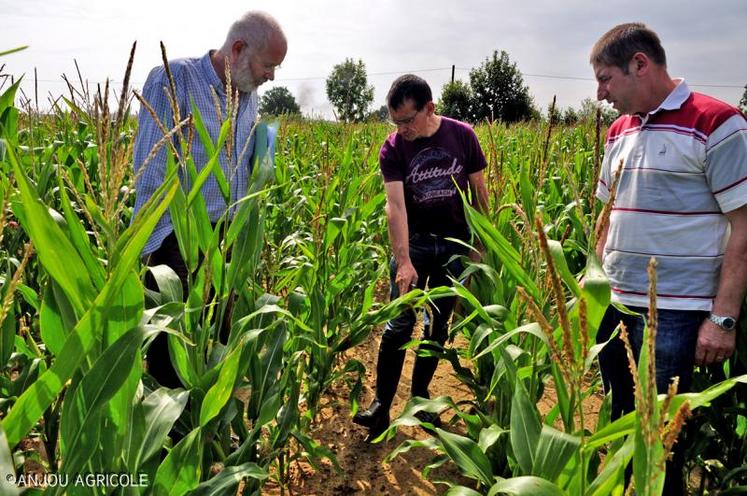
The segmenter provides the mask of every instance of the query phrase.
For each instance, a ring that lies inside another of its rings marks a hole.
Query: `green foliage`
[[[369,113],[366,119],[369,122],[385,122],[389,117],[389,113],[387,105],[383,105],[376,110]]]
[[[590,98],[586,98],[581,103],[581,107],[578,113],[579,120],[583,120],[592,122],[596,121],[597,110],[599,109],[601,113],[601,118],[603,126],[608,126],[620,115],[614,109],[604,103],[593,100]]]
[[[336,109],[338,119],[347,122],[360,122],[365,119],[369,107],[373,100],[374,88],[368,85],[365,64],[359,59],[356,63],[352,58],[348,58],[343,62],[334,66],[326,81],[326,93],[329,100]]]
[[[492,57],[487,57],[481,66],[470,71],[470,84],[473,96],[471,114],[474,122],[491,121],[495,120],[509,123],[531,119],[533,112],[533,103],[526,85],[524,85],[523,78],[515,62],[511,62],[506,51],[494,51]]]
[[[742,112],[747,113],[747,85],[745,85],[745,90],[740,101],[739,106],[742,111]]]
[[[610,424],[601,413],[596,432],[588,427],[583,406],[589,396],[600,394],[594,362],[603,344],[595,345],[595,334],[610,299],[609,283],[593,253],[594,203],[587,202],[593,191],[593,122],[574,128],[558,128],[549,140],[547,165],[538,173],[531,168],[540,160],[544,130],[528,126],[478,126],[477,131],[490,156],[500,159],[496,183],[488,182],[493,204],[485,216],[467,207],[467,219],[483,245],[481,261],[468,267],[469,285],[455,284],[453,291],[460,299],[461,315],[456,317],[451,331],[468,343],[441,350],[440,357],[450,363],[455,374],[473,394],[458,405],[448,398],[410,402],[401,417],[395,420],[386,436],[391,438],[397,426],[418,424],[412,413],[423,410],[454,413],[451,422],[465,427],[466,435],[482,452],[472,460],[488,459],[497,482],[491,487],[455,450],[447,450],[439,431],[432,440],[403,442],[395,454],[422,445],[448,457],[466,475],[479,482],[477,494],[613,494],[625,491],[625,469],[634,463],[639,494],[661,494],[661,480],[656,469],[664,454],[659,429],[668,428],[685,401],[693,411],[740,388],[747,376],[736,375],[702,392],[676,396],[662,413],[662,399],[648,386],[645,402],[636,411]],[[535,407],[545,388],[552,386],[558,400],[553,408],[540,414]],[[730,461],[733,472],[723,471],[724,488],[737,488],[741,461]],[[642,382],[651,383],[652,372],[646,365],[645,353],[639,371]],[[452,494],[475,494],[469,489],[455,485]],[[740,439],[725,432],[720,442]],[[536,240],[543,235],[547,238],[547,248]],[[463,440],[462,446],[475,446]]]
[[[564,109],[548,109],[548,115],[551,120],[556,124],[562,124],[568,126],[572,126],[577,124],[579,120],[579,115],[573,107],[570,106]]]
[[[4,476],[22,471],[23,438],[41,438],[48,458],[38,460],[48,472],[146,473],[150,484],[142,494],[235,494],[240,484],[246,494],[261,494],[267,479],[287,486],[291,463],[335,457],[314,439],[314,422],[329,384],[346,381],[354,411],[365,373],[363,364],[345,356],[379,325],[407,308],[424,306],[429,299],[457,295],[461,304],[452,324],[453,343],[432,352],[449,364],[471,394],[458,403],[450,398],[413,399],[383,437],[391,438],[400,425],[419,425],[418,410],[451,415],[452,428],[434,430],[434,438],[404,441],[390,457],[419,446],[439,452],[438,463],[452,462],[473,483],[449,488],[448,494],[564,494],[605,495],[624,490],[624,470],[633,463],[638,478],[656,475],[645,466],[663,451],[642,441],[639,412],[591,428],[584,420],[584,401],[601,391],[594,361],[600,349],[594,334],[609,300],[609,284],[593,253],[595,133],[593,119],[548,130],[547,123],[477,125],[476,131],[488,158],[489,211],[465,211],[485,253],[453,287],[411,292],[389,303],[375,301],[377,284],[386,280],[388,241],[376,151],[391,129],[376,123],[354,125],[281,119],[281,129],[257,126],[255,166],[249,192],[236,203],[235,215],[210,223],[199,187],[213,173],[227,198],[230,187],[216,160],[230,142],[230,122],[223,123],[218,136],[211,137],[199,112],[193,111],[194,138],[202,141],[210,157],[205,164],[193,163],[185,137],[170,156],[165,184],[137,218],[132,219],[131,170],[112,179],[134,137],[133,122],[125,117],[116,127],[102,115],[88,114],[75,102],[49,116],[26,115],[13,106],[16,84],[0,95],[0,297],[0,483],[4,495],[18,492]],[[743,378],[747,340],[740,337],[737,353],[719,373],[696,375],[696,393],[674,397],[666,413],[670,420],[686,400],[696,412],[689,468],[704,468],[704,490],[743,491],[746,421]],[[180,247],[192,271],[184,294],[177,275],[165,266],[144,268],[139,253],[159,217],[168,208],[172,215]],[[140,366],[151,337],[158,332],[168,333],[171,360],[185,388],[160,389]],[[558,399],[549,411],[540,411],[536,404],[551,386]],[[231,330],[227,344],[218,341],[218,323],[226,320]],[[656,494],[659,482],[641,482],[639,494]],[[159,290],[144,290],[141,277],[148,271]],[[24,265],[24,245],[30,240],[34,250]],[[548,283],[556,276],[560,291]],[[209,467],[224,466],[216,476]],[[547,248],[536,242],[542,233]]]
[[[710,408],[698,410],[685,427],[683,443],[686,448],[686,472],[703,474],[701,481],[702,487],[713,487],[725,493],[747,490],[747,445],[743,442],[747,433],[747,385],[740,384],[726,394],[716,399]],[[699,391],[707,390],[710,385],[721,382],[727,377],[747,372],[747,340],[740,335],[735,352],[729,360],[721,366],[713,366],[697,370],[693,379],[693,390]],[[740,314],[740,329],[747,328],[747,302],[744,302]]]
[[[98,140],[106,131],[89,132],[91,127],[109,126],[108,120],[83,119],[76,129],[86,139],[80,144],[40,134],[35,151],[19,144],[18,111],[10,112],[16,85],[0,97],[4,125],[0,129],[5,148],[0,179],[0,232],[4,234],[7,218],[34,247],[33,278],[18,272],[26,284],[8,285],[10,273],[1,278],[3,300],[14,312],[3,311],[0,386],[3,390],[0,462],[7,471],[3,447],[15,450],[25,436],[40,436],[47,447],[46,469],[51,472],[146,473],[155,493],[182,494],[197,487],[207,474],[202,470],[217,459],[227,464],[227,472],[205,490],[234,488],[242,478],[251,477],[254,485],[267,478],[267,469],[289,440],[280,436],[264,458],[242,450],[254,460],[232,469],[225,454],[230,446],[230,424],[242,408],[233,395],[251,369],[251,378],[262,381],[251,386],[252,430],[237,428],[241,445],[254,448],[260,433],[267,432],[281,408],[278,399],[295,391],[297,405],[299,384],[287,378],[278,382],[285,359],[282,353],[288,332],[265,333],[266,329],[283,330],[283,321],[274,317],[283,311],[264,304],[264,300],[240,300],[236,305],[242,312],[228,346],[217,344],[213,313],[224,315],[232,292],[251,298],[259,254],[263,246],[259,197],[274,173],[267,146],[271,138],[265,124],[258,125],[251,194],[242,200],[227,228],[222,220],[213,228],[198,190],[210,172],[216,172],[217,157],[228,137],[229,122],[224,123],[216,144],[207,134],[199,113],[193,114],[197,139],[204,140],[212,158],[198,170],[182,141],[180,154],[170,156],[164,182],[133,220],[116,212],[93,215],[97,200],[81,201],[81,196],[96,195],[98,187],[120,190],[122,185],[101,174],[108,169],[92,167],[84,184],[77,185],[71,168],[85,166],[92,157],[104,158],[97,150]],[[199,255],[217,269],[212,276],[203,265],[189,282],[186,303],[182,300],[181,284],[171,270],[153,270],[160,292],[146,295],[139,277],[142,248],[165,209],[171,208],[179,240],[193,267]],[[190,391],[149,390],[150,380],[143,381],[142,348],[159,332],[169,332],[174,364]],[[27,324],[14,318],[21,302],[12,301],[17,288],[41,315],[30,316]],[[172,428],[186,435],[162,461],[158,456],[169,445]],[[7,353],[6,336],[18,326],[14,354]],[[44,171],[59,160],[71,167],[60,167],[53,181]],[[69,116],[60,113],[58,132],[69,132]],[[226,228],[224,251],[218,249],[219,231]],[[179,182],[179,173],[191,175],[191,186]],[[131,137],[101,138],[126,145]],[[4,267],[9,259],[4,242],[2,252]],[[106,142],[101,145],[112,151],[118,144]],[[288,433],[296,424],[285,423],[282,427]],[[117,180],[131,181],[131,175],[123,174]],[[49,493],[58,495],[64,488],[53,488]],[[293,371],[293,356],[286,360]],[[30,128],[43,129],[37,121]]]
[[[441,93],[441,97],[436,108],[438,113],[458,120],[465,121],[471,120],[470,108],[472,97],[472,92],[469,85],[461,81],[458,80],[446,83],[443,87]]]
[[[294,97],[286,87],[282,86],[276,86],[267,91],[260,99],[259,106],[259,113],[263,115],[271,115],[276,116],[288,114],[300,114],[301,110]]]

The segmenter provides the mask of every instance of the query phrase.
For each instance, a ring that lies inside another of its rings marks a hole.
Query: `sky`
[[[294,94],[304,113],[326,118],[335,116],[325,94],[325,80],[334,66],[348,58],[363,60],[376,95],[371,109],[383,106],[387,90],[396,76],[412,71],[428,80],[437,99],[443,86],[451,77],[451,65],[456,66],[455,77],[468,83],[470,69],[477,67],[496,50],[505,50],[521,72],[537,107],[546,109],[556,94],[559,107],[578,106],[584,98],[595,98],[596,87],[587,57],[594,42],[611,27],[622,22],[643,21],[658,33],[667,52],[670,76],[685,77],[691,88],[737,105],[747,82],[747,0],[604,0],[526,0],[522,1],[382,0],[363,2],[336,0],[263,0],[252,2],[144,0],[119,1],[101,0],[0,0],[3,19],[0,31],[0,51],[27,44],[29,49],[0,58],[4,73],[18,77],[25,73],[22,89],[27,97],[35,99],[34,69],[37,73],[39,106],[44,107],[50,94],[67,93],[61,74],[77,80],[75,61],[91,87],[108,78],[116,88],[120,88],[132,43],[138,41],[131,80],[133,88],[140,89],[150,69],[161,62],[159,40],[165,44],[169,58],[203,56],[209,49],[221,46],[231,23],[248,9],[261,9],[273,14],[283,27],[289,42],[288,54],[274,80],[260,87],[259,95],[274,86],[285,86]]]

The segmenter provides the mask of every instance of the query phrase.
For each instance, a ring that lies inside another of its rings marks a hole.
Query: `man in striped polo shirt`
[[[735,350],[736,324],[747,286],[747,122],[738,109],[708,96],[690,91],[683,79],[672,79],[667,73],[665,53],[656,34],[641,23],[616,25],[594,45],[590,58],[598,84],[597,97],[610,103],[622,114],[609,128],[597,196],[603,202],[609,201],[616,170],[622,167],[608,228],[601,235],[596,249],[612,286],[612,301],[645,315],[648,304],[647,264],[652,256],[657,260],[658,331],[656,338],[656,377],[658,392],[666,392],[672,377],[679,376],[679,392],[689,390],[694,365],[717,364],[729,358]],[[599,356],[605,389],[612,391],[612,412],[614,418],[634,409],[633,384],[622,341],[616,337]],[[625,323],[637,358],[642,345],[643,319],[627,315],[610,306],[599,330],[598,342],[606,341],[621,320]],[[664,494],[680,494],[681,476],[675,461]]]
[[[264,12],[250,11],[232,24],[222,48],[209,51],[201,57],[169,60],[169,68],[174,80],[174,98],[181,120],[192,113],[192,104],[197,107],[213,143],[217,143],[222,124],[228,118],[226,109],[229,98],[236,97],[238,104],[233,139],[234,144],[230,158],[225,151],[220,154],[220,163],[230,188],[231,202],[235,202],[246,194],[251,168],[254,145],[252,132],[257,116],[257,87],[269,80],[273,80],[275,71],[286,55],[287,43],[284,33],[276,20]],[[162,183],[166,173],[166,154],[171,152],[168,146],[163,146],[151,157],[151,151],[164,136],[164,131],[148,110],[142,108],[139,113],[138,132],[134,147],[134,167],[137,175],[135,204],[133,218]],[[156,226],[143,251],[147,264],[151,266],[165,264],[172,268],[180,278],[185,296],[187,292],[188,269],[181,256],[169,213],[166,212]],[[168,74],[162,65],[151,70],[143,88],[143,98],[147,101],[167,131],[178,123],[173,115]],[[163,386],[180,387],[181,383],[170,363],[165,332],[155,338],[148,352],[149,373]],[[211,222],[215,223],[225,214],[227,206],[215,177],[210,175],[201,190]],[[191,156],[199,172],[210,158],[200,139],[196,137],[191,142]],[[226,64],[229,68],[234,97],[226,96]],[[219,105],[222,116],[217,115]],[[153,281],[148,281],[149,287],[154,285]]]

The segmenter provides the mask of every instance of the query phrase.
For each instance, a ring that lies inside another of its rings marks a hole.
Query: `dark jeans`
[[[182,387],[182,384],[171,362],[168,347],[168,333],[160,332],[154,339],[147,351],[146,358],[149,374],[162,386],[173,388]],[[189,271],[179,251],[176,235],[172,231],[155,251],[148,255],[145,262],[148,266],[167,265],[176,273],[182,284],[183,296],[186,300],[188,293],[188,279]],[[148,270],[145,277],[145,287],[151,290],[158,291],[157,283],[152,275]]]
[[[655,347],[656,363],[656,381],[658,393],[666,393],[674,376],[679,376],[678,393],[689,392],[692,381],[695,351],[699,327],[709,313],[702,311],[660,310],[657,315],[658,323]],[[605,391],[611,391],[612,406],[611,413],[613,420],[635,409],[633,382],[624,345],[618,334],[615,338],[606,345],[599,356],[600,365]],[[597,343],[607,341],[614,330],[621,321],[625,324],[636,361],[640,355],[643,344],[644,321],[642,317],[624,314],[611,305],[603,318],[597,337]],[[683,447],[676,442],[672,460],[667,463],[667,473],[664,494],[671,495],[682,494],[681,484],[683,463]],[[628,307],[633,311],[647,316],[647,308]]]
[[[418,275],[417,287],[421,289],[452,285],[449,276],[457,278],[464,269],[460,259],[450,260],[453,256],[466,254],[466,249],[458,244],[433,235],[414,234],[409,237],[409,256]],[[396,392],[402,369],[406,350],[399,349],[410,340],[417,317],[414,310],[408,309],[386,324],[380,345],[377,366],[376,396],[380,403],[388,410]],[[430,307],[432,319],[426,319],[423,339],[434,341],[442,345],[448,338],[448,323],[456,302],[456,297],[447,297],[434,300]],[[438,358],[417,356],[414,366],[411,391],[413,396],[429,398],[428,388],[438,364]],[[395,280],[397,272],[397,265],[393,257],[390,264],[390,295],[392,300],[399,297],[399,290]]]
[[[156,335],[147,352],[146,359],[149,373],[160,385],[171,388],[182,387],[182,383],[171,362],[168,347],[168,333],[162,332]],[[180,253],[176,236],[172,231],[155,251],[148,255],[145,263],[149,266],[167,265],[174,271],[181,281],[183,298],[186,300],[188,296],[188,284],[189,270]],[[222,344],[227,343],[230,330],[232,302],[230,300],[220,328],[219,339]],[[147,272],[145,278],[145,285],[149,290],[158,291],[157,284],[151,273]],[[214,292],[211,288],[208,298],[212,298]],[[199,261],[202,262],[202,254]]]

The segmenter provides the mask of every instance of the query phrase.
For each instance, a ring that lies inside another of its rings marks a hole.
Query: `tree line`
[[[488,121],[499,121],[509,123],[540,118],[540,112],[530,94],[516,63],[511,61],[507,52],[497,50],[478,67],[470,69],[468,82],[457,80],[446,83],[442,88],[437,107],[439,114],[473,123]],[[347,58],[342,63],[335,65],[326,80],[326,95],[334,108],[336,119],[346,122],[360,122],[368,120],[385,120],[389,114],[385,104],[372,112],[370,108],[374,98],[374,87],[368,83],[366,67],[363,61]],[[560,109],[550,106],[547,112],[548,118],[556,122],[571,125],[596,115],[597,109],[601,109],[602,121],[607,124],[611,123],[618,114],[613,109],[602,106],[592,98],[585,98],[578,109],[571,107]],[[261,97],[259,112],[266,115],[301,114],[300,107],[287,87],[273,87]],[[747,114],[747,84],[739,106]]]

